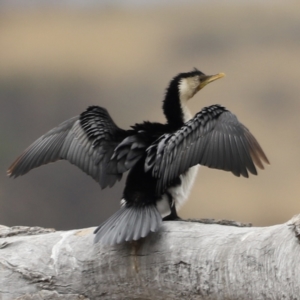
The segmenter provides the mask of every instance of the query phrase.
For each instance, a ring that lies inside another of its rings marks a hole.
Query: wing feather
[[[218,139],[217,147],[219,147],[214,151],[216,151],[216,155],[218,158],[218,164],[219,164],[221,169],[229,171],[228,170],[226,167],[224,156],[224,143],[223,134],[221,132],[217,132],[216,134],[216,138]]]
[[[145,171],[151,172],[152,176],[158,179],[156,190],[157,194],[160,194],[166,190],[173,180],[185,172],[194,165],[199,164],[212,168],[230,171],[237,176],[249,177],[248,172],[257,175],[256,166],[262,169],[264,168],[263,163],[269,163],[268,159],[257,141],[247,128],[239,122],[235,115],[234,115],[221,105],[214,105],[203,109],[192,119],[187,122],[176,132],[164,134],[147,148],[147,154],[145,162]]]
[[[63,159],[67,160],[81,169],[96,180],[102,188],[114,185],[116,181],[122,177],[122,172],[108,173],[108,166],[115,149],[120,142],[129,135],[129,131],[122,130],[112,120],[106,109],[99,107],[91,106],[79,116],[74,117],[64,122],[41,137],[25,150],[8,169],[8,175],[15,177],[23,175],[32,169],[48,163]]]

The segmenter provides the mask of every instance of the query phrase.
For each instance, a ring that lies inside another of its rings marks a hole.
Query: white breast
[[[199,166],[197,165],[188,170],[184,175],[180,175],[181,183],[179,186],[173,187],[168,189],[168,193],[172,195],[172,200],[175,202],[176,210],[180,210],[179,209],[184,203],[187,200],[196,177],[198,170]],[[157,208],[160,213],[162,217],[168,216],[171,212],[169,200],[170,200],[168,196],[165,193],[157,202]]]
[[[172,196],[173,200],[175,201],[176,209],[178,210],[184,203],[187,200],[190,193],[192,187],[196,178],[199,166],[197,165],[188,170],[185,174],[181,175],[180,176],[181,181],[181,185],[174,187],[170,188],[168,191]]]

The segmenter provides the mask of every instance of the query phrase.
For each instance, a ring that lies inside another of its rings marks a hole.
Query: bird
[[[269,160],[256,139],[237,117],[223,106],[218,104],[205,107],[193,116],[187,105],[188,101],[208,84],[225,76],[225,74],[207,75],[195,68],[191,71],[180,73],[171,80],[166,90],[162,107],[167,123],[150,122],[146,121],[133,125],[127,130],[119,128],[105,108],[98,106],[90,106],[82,113],[62,123],[42,136],[34,142],[12,163],[7,172],[9,177],[18,177],[39,166],[60,160],[66,160],[78,167],[100,184],[101,188],[112,187],[128,171],[122,198],[120,209],[94,230],[94,243],[100,243],[104,245],[112,245],[139,240],[152,232],[157,232],[165,220],[180,220],[177,211],[187,199],[195,180],[199,166],[206,166],[210,168],[232,172],[236,176],[249,178],[249,173],[257,176],[257,167],[264,170],[264,164],[269,164]]]

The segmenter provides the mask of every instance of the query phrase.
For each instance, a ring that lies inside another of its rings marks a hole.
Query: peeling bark
[[[227,226],[214,224],[203,224],[192,222],[165,222],[159,232],[152,234],[141,241],[119,245],[112,247],[93,244],[93,228],[67,231],[55,231],[51,229],[0,226],[0,300],[15,299],[21,300],[60,299],[78,300],[89,299],[201,299],[300,299],[300,214],[287,223],[264,228]]]

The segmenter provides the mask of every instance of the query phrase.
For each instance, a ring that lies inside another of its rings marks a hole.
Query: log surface
[[[99,244],[93,245],[93,228],[65,231],[55,231],[51,229],[0,226],[0,300],[15,299],[23,300],[58,299],[142,299],[252,299],[300,299],[300,247],[299,243],[300,227],[300,214],[286,223],[269,227],[239,227],[189,222],[164,222],[161,230],[138,242],[130,243],[114,246],[103,246]]]

